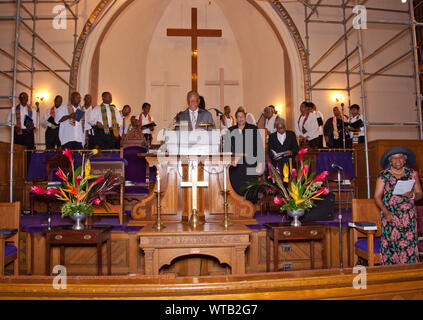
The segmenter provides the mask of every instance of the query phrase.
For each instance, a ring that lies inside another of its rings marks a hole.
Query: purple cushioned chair
[[[147,153],[147,148],[140,146],[129,146],[123,148],[123,157],[128,163],[125,169],[125,177],[126,181],[125,186],[125,198],[129,200],[139,200],[139,197],[147,195],[149,193],[149,189],[146,180],[146,174],[148,166],[146,159],[137,155],[140,153]]]

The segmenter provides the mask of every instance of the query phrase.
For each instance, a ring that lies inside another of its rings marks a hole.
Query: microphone
[[[339,165],[335,163],[333,163],[332,162],[331,167],[340,171],[343,171],[343,168]]]
[[[216,112],[216,116],[220,116],[219,115],[223,116],[225,114],[216,108],[211,108],[206,110],[210,111],[208,110],[214,110]]]

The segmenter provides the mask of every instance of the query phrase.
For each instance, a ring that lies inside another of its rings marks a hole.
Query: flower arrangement
[[[268,178],[263,180],[250,182],[247,188],[247,193],[253,191],[257,192],[264,189],[266,194],[270,194],[274,195],[274,204],[281,205],[280,210],[285,211],[306,210],[312,208],[315,200],[322,200],[319,196],[328,194],[330,190],[326,187],[322,187],[322,183],[328,173],[326,170],[317,176],[315,172],[310,173],[310,160],[303,161],[303,156],[307,153],[308,149],[303,149],[298,152],[301,163],[299,170],[292,168],[292,163],[290,158],[289,165],[285,164],[281,173],[277,168],[274,168],[270,162],[268,164],[270,172]]]
[[[91,164],[89,158],[85,160],[85,155],[83,155],[82,164],[76,169],[74,169],[74,163],[70,149],[66,149],[61,153],[69,159],[72,169],[71,176],[59,168],[56,174],[62,181],[61,187],[50,187],[46,189],[36,186],[31,187],[31,191],[37,194],[55,195],[59,199],[66,202],[61,206],[62,217],[79,213],[83,213],[91,215],[93,212],[92,205],[101,205],[106,196],[106,193],[112,190],[122,183],[122,177],[115,175],[109,172],[104,176],[97,176],[91,175]],[[90,155],[98,154],[98,150],[91,151]],[[107,206],[104,205],[105,209],[108,210]]]

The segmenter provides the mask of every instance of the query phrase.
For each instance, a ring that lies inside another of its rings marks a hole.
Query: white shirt
[[[90,120],[92,112],[94,107],[92,106],[88,107],[82,107],[82,110],[86,113],[84,114],[85,120],[85,124],[84,131],[89,131],[93,128],[92,127],[90,123]]]
[[[276,121],[277,115],[275,114],[269,119],[265,119],[266,123],[265,128],[268,130],[269,134],[276,132],[275,123],[275,119]]]
[[[142,113],[135,118],[138,120],[139,120],[141,116],[142,120],[141,121],[143,126],[144,125],[154,122],[154,120],[152,116],[148,114],[145,117],[143,113]],[[143,135],[144,134],[151,134],[151,130],[148,128],[146,128],[142,130]],[[150,122],[149,120],[149,115],[151,120]]]
[[[228,118],[225,116],[223,116],[223,122],[221,119],[221,124],[223,128],[229,128],[235,125],[236,125],[236,123],[235,119],[231,116]]]
[[[41,122],[41,125],[45,127],[53,127],[53,124],[49,122],[48,121],[49,117],[50,119],[50,114],[51,108],[55,108],[55,113],[55,115],[58,109],[54,106],[49,108],[45,111],[43,118]],[[58,107],[60,108],[61,106]]]
[[[296,134],[298,136],[310,137],[307,140],[309,141],[319,137],[319,128],[317,120],[315,113],[309,113],[309,115],[307,119],[307,121],[304,122],[305,116],[301,115],[300,116],[297,120],[295,124],[295,128]],[[307,133],[303,133],[302,131],[303,121],[306,132]]]
[[[250,124],[256,125],[256,121],[254,116],[250,113],[247,113],[246,116],[246,122]]]
[[[101,110],[101,105],[97,106],[91,111],[89,123],[90,125],[95,126],[96,126],[98,121],[103,124],[103,120]],[[116,107],[113,107],[115,112],[116,120],[117,123],[120,129],[122,127],[123,121],[122,117],[119,111]],[[110,129],[112,126],[112,118],[111,114],[110,107],[108,104],[104,104],[106,107],[106,112],[107,116],[108,126]]]
[[[350,137],[353,138],[354,136],[359,137],[363,136],[364,138],[364,127],[365,126],[361,127],[359,132],[349,132]],[[348,122],[352,124],[360,120],[364,122],[362,116],[359,114],[353,117],[350,116],[348,120]]]
[[[63,105],[56,110],[55,115],[55,122],[60,124],[59,129],[59,138],[62,145],[72,141],[79,142],[83,145],[85,144],[85,133],[82,127],[82,121],[75,121],[75,126],[71,125],[70,119],[67,120],[60,123],[61,120],[64,116],[69,115],[68,109],[68,105]],[[72,106],[73,110],[75,111],[78,109]],[[80,106],[77,107],[80,108]]]
[[[285,132],[282,134],[281,135],[278,131],[277,133],[277,137],[279,141],[281,144],[282,145],[283,145],[286,139],[286,132]]]
[[[24,126],[25,116],[28,115],[29,117],[28,108],[29,107],[20,105],[20,120],[21,124],[20,125],[21,129],[26,129],[25,124]],[[36,108],[32,108],[32,120],[34,124],[34,127],[37,128],[38,122],[36,111]],[[12,107],[12,108],[8,115],[8,123],[11,123],[12,113],[16,113],[16,107]],[[13,121],[16,126],[16,116],[15,114]]]

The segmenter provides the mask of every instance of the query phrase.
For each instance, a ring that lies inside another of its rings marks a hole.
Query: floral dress
[[[398,179],[388,170],[383,171],[377,176],[385,181],[383,200],[385,207],[393,213],[392,223],[387,221],[383,213],[381,217],[382,226],[381,241],[381,265],[397,264],[414,263],[418,263],[418,245],[416,208],[413,201],[408,198],[400,195],[392,195],[393,191],[398,180],[409,180],[413,179],[417,181],[418,177],[417,172],[408,168],[404,168],[404,176]]]

